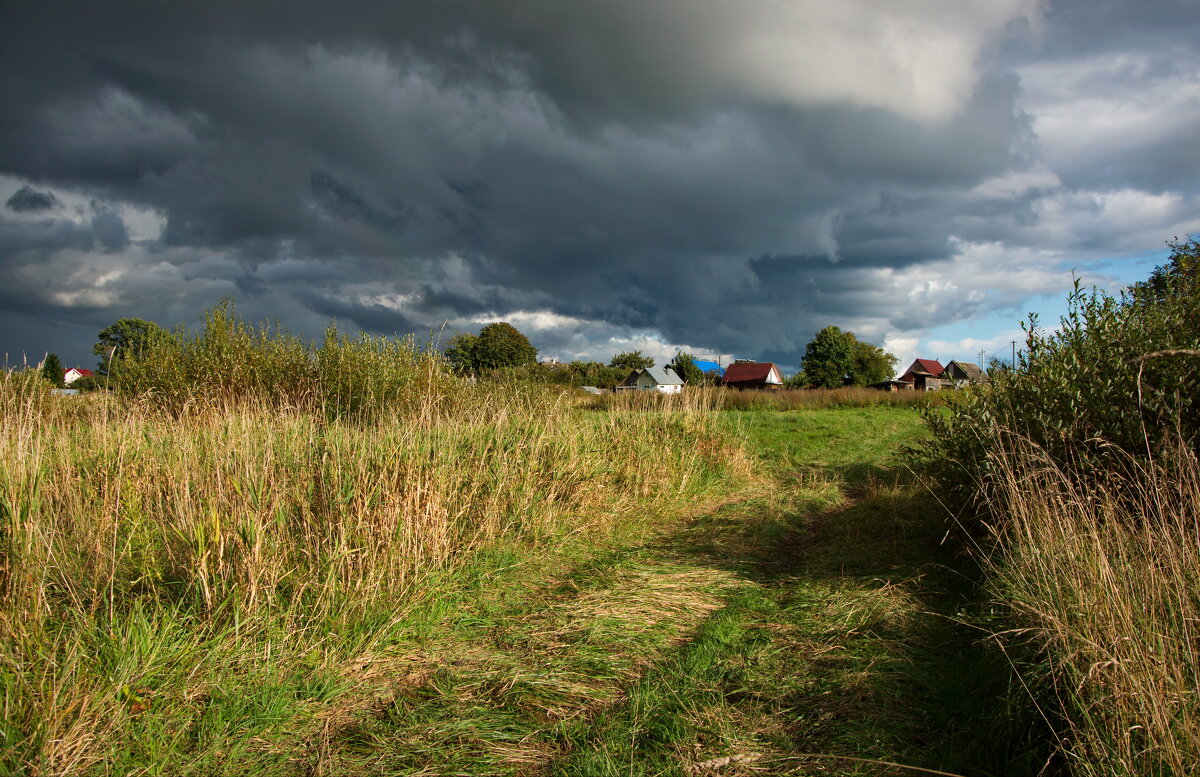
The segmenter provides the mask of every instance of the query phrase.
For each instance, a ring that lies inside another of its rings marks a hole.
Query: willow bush
[[[971,388],[926,411],[933,440],[923,457],[947,496],[956,495],[969,500],[989,474],[989,454],[1000,442],[1000,434],[1012,433],[1031,441],[1053,461],[1085,477],[1104,478],[1107,471],[1122,469],[1125,455],[1148,456],[1167,439],[1180,439],[1195,449],[1200,431],[1200,359],[1186,353],[1200,351],[1200,243],[1173,243],[1170,261],[1147,280],[1116,296],[1076,285],[1068,300],[1068,311],[1056,331],[1044,331],[1033,316],[1026,325],[1026,344],[1013,370],[992,369],[990,386]]]

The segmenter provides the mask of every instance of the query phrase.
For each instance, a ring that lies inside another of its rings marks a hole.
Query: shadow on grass
[[[1027,712],[1006,658],[968,622],[979,598],[969,561],[943,541],[947,526],[935,501],[903,474],[874,465],[858,464],[783,477],[775,494],[708,514],[654,543],[654,550],[685,562],[734,572],[749,584],[673,655],[646,674],[617,708],[567,734],[567,755],[556,764],[553,774],[697,774],[697,768],[739,755],[776,774],[899,774],[911,772],[856,761],[806,758],[815,753],[891,762],[964,775],[1032,775],[1042,771],[1048,751],[1045,722]]]

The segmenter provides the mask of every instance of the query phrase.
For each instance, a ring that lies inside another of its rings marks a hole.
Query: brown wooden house
[[[763,390],[777,390],[781,388],[783,383],[781,374],[777,366],[773,363],[736,362],[727,368],[722,379],[722,385],[732,388]]]

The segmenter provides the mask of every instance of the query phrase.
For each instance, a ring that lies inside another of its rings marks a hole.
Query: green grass
[[[882,774],[880,767],[850,758],[890,761],[972,775],[1022,773],[985,746],[991,712],[978,703],[986,679],[975,640],[952,620],[968,587],[950,569],[956,561],[939,543],[944,523],[904,470],[904,446],[923,432],[915,409],[879,407],[735,412],[708,419],[724,430],[716,436],[696,418],[639,414],[622,421],[658,435],[633,436],[615,420],[591,410],[557,411],[556,424],[576,422],[590,442],[617,434],[628,458],[614,474],[593,459],[594,476],[561,472],[564,444],[546,432],[509,439],[483,429],[447,440],[497,453],[496,472],[437,471],[448,494],[461,487],[480,500],[515,479],[521,489],[509,516],[565,487],[580,495],[545,531],[530,531],[518,514],[506,523],[523,533],[500,533],[458,558],[419,569],[392,599],[347,614],[331,606],[315,621],[290,610],[243,617],[241,598],[204,610],[193,597],[134,598],[135,606],[105,610],[101,595],[90,601],[104,616],[55,626],[41,636],[6,629],[30,651],[48,644],[78,663],[42,664],[42,676],[4,676],[6,694],[25,685],[74,690],[75,707],[54,708],[52,697],[27,693],[25,712],[45,715],[41,729],[21,723],[48,743],[38,769],[47,774],[596,775],[746,774]],[[358,464],[374,444],[346,428],[343,438],[325,432],[330,462],[315,487],[331,515],[338,505],[385,500]],[[128,551],[118,559],[133,569],[153,569],[152,547],[133,552],[154,525],[140,512],[138,521],[113,534]],[[127,461],[89,463],[155,484],[151,436],[142,435]],[[236,506],[291,488],[282,478],[221,492]],[[677,469],[689,483],[669,482],[654,457],[665,445],[688,464]],[[294,570],[279,579],[306,581],[288,596],[299,602],[321,593],[319,582]],[[20,772],[18,733],[14,728],[0,751],[0,764]],[[112,722],[103,742],[79,727],[106,715]],[[182,535],[170,547],[187,551],[214,538]],[[408,459],[449,455],[434,441]],[[747,477],[738,446],[750,452],[758,475]],[[607,505],[622,512],[600,524],[592,512]],[[527,455],[524,475],[503,459]]]

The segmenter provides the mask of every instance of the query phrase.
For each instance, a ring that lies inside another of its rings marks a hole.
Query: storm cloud
[[[795,367],[812,332],[833,322],[902,352],[941,327],[1020,312],[1031,297],[1067,288],[1073,270],[1096,282],[1113,283],[1120,258],[1153,253],[1169,237],[1200,230],[1200,158],[1193,151],[1200,124],[1200,19],[1194,3],[931,0],[900,5],[876,0],[756,0],[735,4],[713,0],[448,2],[276,3],[230,0],[200,4],[146,2],[9,4],[0,19],[0,266],[9,282],[0,291],[6,353],[55,351],[85,361],[96,331],[122,315],[194,323],[206,306],[231,293],[246,316],[277,318],[295,330],[316,335],[329,320],[383,334],[478,328],[483,321],[510,319],[548,355],[604,359],[627,346],[667,354],[677,348],[767,358]]]

